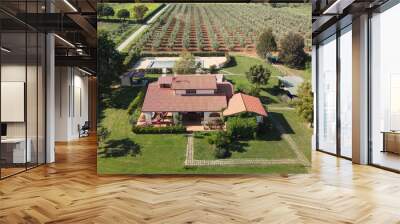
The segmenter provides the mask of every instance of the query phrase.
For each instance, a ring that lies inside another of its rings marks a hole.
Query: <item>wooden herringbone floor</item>
[[[79,142],[57,146],[57,163],[40,167],[22,174],[0,181],[0,223],[160,223],[339,223],[400,223],[400,175],[371,167],[353,165],[348,161],[320,153],[313,153],[313,165],[311,174],[287,176],[283,175],[253,176],[160,176],[140,177],[128,176],[98,177],[96,173],[96,147],[94,138],[89,138]]]

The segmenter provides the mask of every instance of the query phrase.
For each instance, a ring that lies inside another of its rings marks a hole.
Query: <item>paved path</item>
[[[167,5],[157,13],[149,20],[137,30],[133,33],[126,39],[117,47],[117,50],[120,51],[124,50],[125,48],[129,46],[129,44],[145,30],[149,27],[151,23],[155,21],[158,17],[162,13],[170,6],[168,5]]]

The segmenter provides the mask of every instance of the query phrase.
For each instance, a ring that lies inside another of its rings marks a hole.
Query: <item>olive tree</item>
[[[277,44],[275,40],[275,37],[273,33],[272,29],[269,28],[260,35],[258,41],[256,48],[257,54],[262,58],[266,58],[267,54],[273,51],[276,51],[277,49]]]
[[[133,9],[135,14],[134,15],[136,19],[141,20],[143,19],[147,11],[149,10],[147,6],[145,5],[137,5],[136,7],[135,5]]]
[[[180,56],[180,57],[176,62],[173,68],[174,73],[177,74],[191,74],[195,73],[196,69],[196,65],[195,58],[191,53],[187,52],[183,52]]]
[[[305,45],[304,44],[304,39],[301,35],[296,33],[290,32],[283,38],[280,45],[281,47],[279,58],[282,62],[290,67],[297,68],[304,68],[306,60],[307,60],[307,55],[304,50]]]

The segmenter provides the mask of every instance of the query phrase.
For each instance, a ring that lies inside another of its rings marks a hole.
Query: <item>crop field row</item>
[[[308,49],[311,45],[311,19],[309,14],[302,12],[307,10],[308,4],[286,7],[275,8],[268,4],[171,4],[168,8],[140,39],[136,45],[146,51],[179,51],[185,49],[191,51],[239,51],[254,50],[259,35],[267,28],[272,28],[277,38],[278,44],[280,39],[290,31],[300,33],[304,38]]]

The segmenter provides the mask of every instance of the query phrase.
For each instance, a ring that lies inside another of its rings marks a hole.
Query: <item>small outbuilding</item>
[[[245,112],[248,112],[256,114],[256,118],[258,123],[260,123],[263,121],[263,117],[265,117],[268,115],[266,111],[259,98],[241,93],[238,93],[233,95],[231,99],[229,100],[228,107],[223,111],[223,115],[226,116],[230,116]]]

